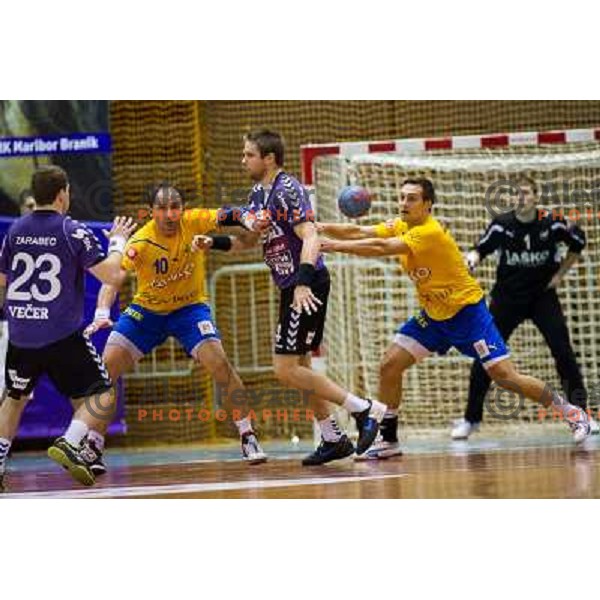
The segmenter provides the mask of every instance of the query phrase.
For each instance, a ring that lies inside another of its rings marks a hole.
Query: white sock
[[[105,443],[105,439],[103,435],[96,431],[90,429],[87,435],[89,441],[93,442],[95,446],[100,452],[104,452]]]
[[[75,447],[79,447],[83,439],[88,433],[88,426],[84,422],[77,420],[73,420],[64,435],[64,437],[69,444]]]
[[[328,442],[335,442],[339,441],[342,436],[342,433],[334,417],[331,416],[321,421],[319,421],[319,425],[323,439]]]
[[[246,433],[253,431],[252,425],[250,419],[246,417],[238,421],[235,421],[235,424],[239,432],[240,436],[242,436]]]
[[[3,474],[5,471],[6,460],[11,446],[12,441],[7,439],[0,437],[0,474]]]
[[[356,396],[349,392],[342,406],[350,413],[362,412],[370,406],[368,401]]]

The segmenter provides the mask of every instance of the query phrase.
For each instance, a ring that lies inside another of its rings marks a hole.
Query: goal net
[[[591,409],[596,411],[600,389],[600,296],[598,289],[600,258],[600,145],[596,143],[568,143],[560,146],[548,145],[440,151],[412,154],[363,154],[355,156],[321,156],[315,160],[314,168],[319,220],[326,222],[347,222],[337,207],[337,196],[343,185],[352,184],[364,186],[371,192],[373,201],[370,213],[358,222],[370,224],[396,217],[401,182],[408,176],[427,176],[434,182],[437,194],[434,216],[447,226],[463,252],[472,247],[492,218],[491,211],[506,211],[512,201],[508,183],[522,173],[532,177],[538,184],[541,207],[562,212],[578,222],[587,235],[588,243],[581,260],[568,274],[559,291],[576,355],[589,391]],[[396,327],[418,311],[418,305],[413,285],[408,278],[401,276],[397,259],[359,259],[336,254],[328,259],[333,281],[325,338],[328,372],[336,381],[358,393],[371,397],[377,396],[379,362],[392,339]],[[409,370],[404,380],[404,400],[401,418],[405,426],[423,428],[445,426],[463,413],[467,397],[471,360],[452,350],[447,356],[434,356]],[[561,388],[554,361],[541,335],[530,322],[525,322],[510,338],[511,353],[517,367],[548,382],[557,389]],[[500,395],[492,386],[486,402],[485,421],[495,424],[552,421],[551,415],[542,418],[535,404],[504,393]],[[479,268],[476,275],[487,293],[494,282],[496,260],[490,256]]]

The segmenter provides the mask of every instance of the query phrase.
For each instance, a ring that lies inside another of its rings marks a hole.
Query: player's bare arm
[[[218,250],[235,253],[249,250],[255,248],[258,244],[260,237],[258,233],[248,232],[244,232],[237,235],[217,235],[213,236],[205,235],[195,235],[192,242],[192,251],[203,251]]]
[[[376,236],[375,226],[364,226],[350,223],[346,224],[336,223],[324,223],[318,222],[316,225],[317,232],[328,236],[329,237],[342,240],[354,240],[372,238]]]
[[[298,282],[294,292],[294,297],[291,307],[298,312],[304,311],[309,315],[317,311],[322,302],[314,295],[311,289],[310,284],[315,272],[315,265],[320,253],[320,242],[316,226],[311,222],[303,222],[295,226],[294,233],[303,240],[303,243],[300,260],[300,266]]]
[[[116,282],[112,284],[103,284],[98,294],[96,309],[93,322],[88,325],[84,332],[87,336],[92,335],[101,329],[108,328],[112,328],[113,323],[110,317],[110,310],[116,299],[117,294],[127,278],[128,272],[121,268]]]
[[[393,238],[370,238],[362,240],[356,240],[344,241],[321,238],[321,251],[329,253],[336,252],[369,257],[392,256],[404,254],[408,254],[410,251],[409,246],[401,239],[397,237]]]
[[[225,227],[240,226],[247,230],[258,234],[265,233],[269,228],[271,224],[271,214],[266,210],[254,211],[247,207],[240,208],[221,208],[218,213],[217,220],[220,226]]]

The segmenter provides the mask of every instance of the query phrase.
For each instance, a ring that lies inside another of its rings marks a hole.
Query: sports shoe
[[[467,440],[471,433],[478,431],[480,427],[480,423],[472,423],[463,418],[458,420],[454,421],[453,426],[451,433],[451,438],[454,440]]]
[[[96,444],[87,438],[85,438],[79,453],[95,477],[99,477],[105,475],[107,471],[107,468],[103,458],[103,454],[101,450],[97,448]]]
[[[583,443],[591,433],[591,429],[588,417],[584,410],[573,410],[565,412],[565,418],[573,436],[574,442],[578,445]]]
[[[369,407],[363,411],[358,413],[351,413],[356,422],[359,435],[357,442],[356,449],[357,455],[361,455],[372,445],[376,438],[379,431],[379,425],[383,419],[388,406],[378,401],[367,400],[369,403]]]
[[[592,417],[589,418],[590,431],[591,435],[596,435],[600,434],[600,426],[596,420]]]
[[[353,454],[355,449],[352,443],[346,435],[342,435],[340,439],[336,442],[328,442],[322,439],[320,444],[316,450],[302,460],[302,466],[318,466],[336,460],[345,458]]]
[[[241,437],[241,444],[243,460],[252,465],[267,462],[267,456],[261,448],[255,433],[252,431],[244,433]]]
[[[364,454],[355,457],[355,461],[382,460],[396,456],[402,456],[403,453],[399,441],[391,442],[392,441],[387,441],[380,435],[378,435],[374,443]]]
[[[48,457],[68,470],[71,476],[80,483],[86,486],[92,486],[95,482],[95,478],[92,472],[80,454],[78,449],[69,444],[64,437],[59,437],[48,450]]]

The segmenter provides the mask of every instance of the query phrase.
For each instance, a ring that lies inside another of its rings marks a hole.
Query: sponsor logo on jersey
[[[195,264],[191,262],[183,265],[180,271],[167,276],[166,278],[159,278],[153,279],[150,283],[150,287],[154,289],[164,289],[168,284],[177,283],[183,280],[190,279],[194,273]]]
[[[210,321],[206,320],[198,323],[198,327],[202,335],[212,335],[216,333],[215,330],[213,323]]]
[[[426,267],[419,267],[408,272],[409,278],[415,283],[421,283],[431,278],[432,273],[430,269]]]
[[[473,346],[478,356],[482,359],[488,357],[491,353],[490,349],[487,344],[485,340],[482,339],[474,343]]]
[[[83,241],[85,248],[88,252],[92,247],[92,241],[90,238],[90,233],[83,228],[79,228],[70,235],[74,238]]]
[[[508,250],[506,252],[506,262],[508,266],[515,266],[536,267],[545,264],[548,260],[550,253],[548,250],[542,251],[532,251],[512,252]]]

